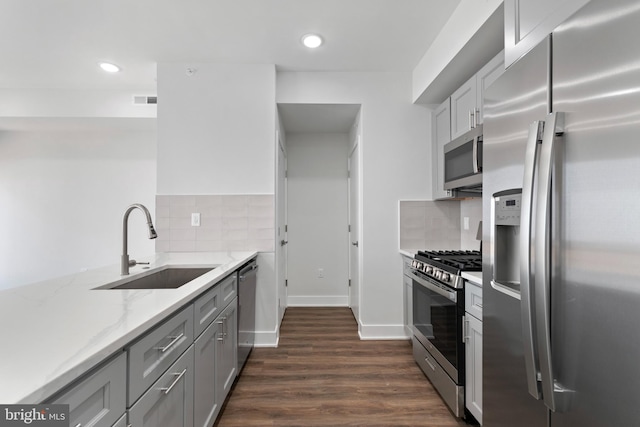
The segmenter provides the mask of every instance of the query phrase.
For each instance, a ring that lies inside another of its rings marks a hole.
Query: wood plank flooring
[[[255,348],[231,394],[216,425],[220,427],[239,426],[398,426],[458,427],[468,425],[453,416],[414,361],[410,341],[359,341],[356,322],[349,308],[287,308],[281,328],[279,348]]]

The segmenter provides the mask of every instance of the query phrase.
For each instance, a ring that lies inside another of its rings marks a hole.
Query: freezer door
[[[494,226],[492,194],[507,189],[522,188],[526,146],[531,123],[545,118],[549,108],[549,82],[548,77],[550,56],[549,43],[547,39],[510,67],[485,93],[483,189],[483,241],[487,242],[483,246],[483,425],[490,427],[542,427],[547,425],[547,411],[543,403],[529,395],[525,365],[521,301],[498,291],[491,287],[493,268]]]
[[[565,132],[562,139],[564,160],[556,188],[555,198],[560,205],[555,231],[555,267],[552,272],[552,352],[557,383],[574,391],[566,412],[552,414],[552,427],[575,427],[633,426],[640,424],[640,406],[637,399],[640,385],[640,219],[640,51],[635,43],[640,37],[640,3],[636,0],[593,0],[553,33],[553,111],[565,112]]]

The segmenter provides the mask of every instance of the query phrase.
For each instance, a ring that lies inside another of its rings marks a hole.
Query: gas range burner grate
[[[442,251],[419,251],[415,258],[424,262],[438,266],[446,266],[456,270],[459,272],[464,271],[482,271],[482,257],[480,251],[456,251],[444,250]]]

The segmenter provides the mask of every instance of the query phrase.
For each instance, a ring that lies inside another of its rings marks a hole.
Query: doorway
[[[358,168],[353,162],[359,159],[358,150],[352,158],[359,133],[359,105],[348,104],[278,104],[278,110],[283,132],[285,131],[287,172],[284,182],[285,190],[278,182],[278,192],[286,192],[287,249],[280,254],[287,257],[287,279],[286,298],[287,306],[348,306],[357,305],[358,297],[350,286],[353,281],[351,270],[359,268],[359,257],[352,257],[350,223],[354,202],[350,202],[351,185],[360,186],[360,180],[351,181],[349,177],[349,168]]]

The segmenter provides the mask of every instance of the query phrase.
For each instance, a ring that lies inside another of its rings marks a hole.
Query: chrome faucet
[[[155,239],[157,235],[152,222],[151,216],[147,208],[141,204],[132,204],[126,209],[123,219],[123,249],[121,259],[121,275],[129,275],[129,267],[139,264],[149,264],[135,261],[137,260],[129,260],[127,245],[128,235],[128,218],[130,213],[135,209],[140,209],[146,216],[149,235],[149,239]]]

